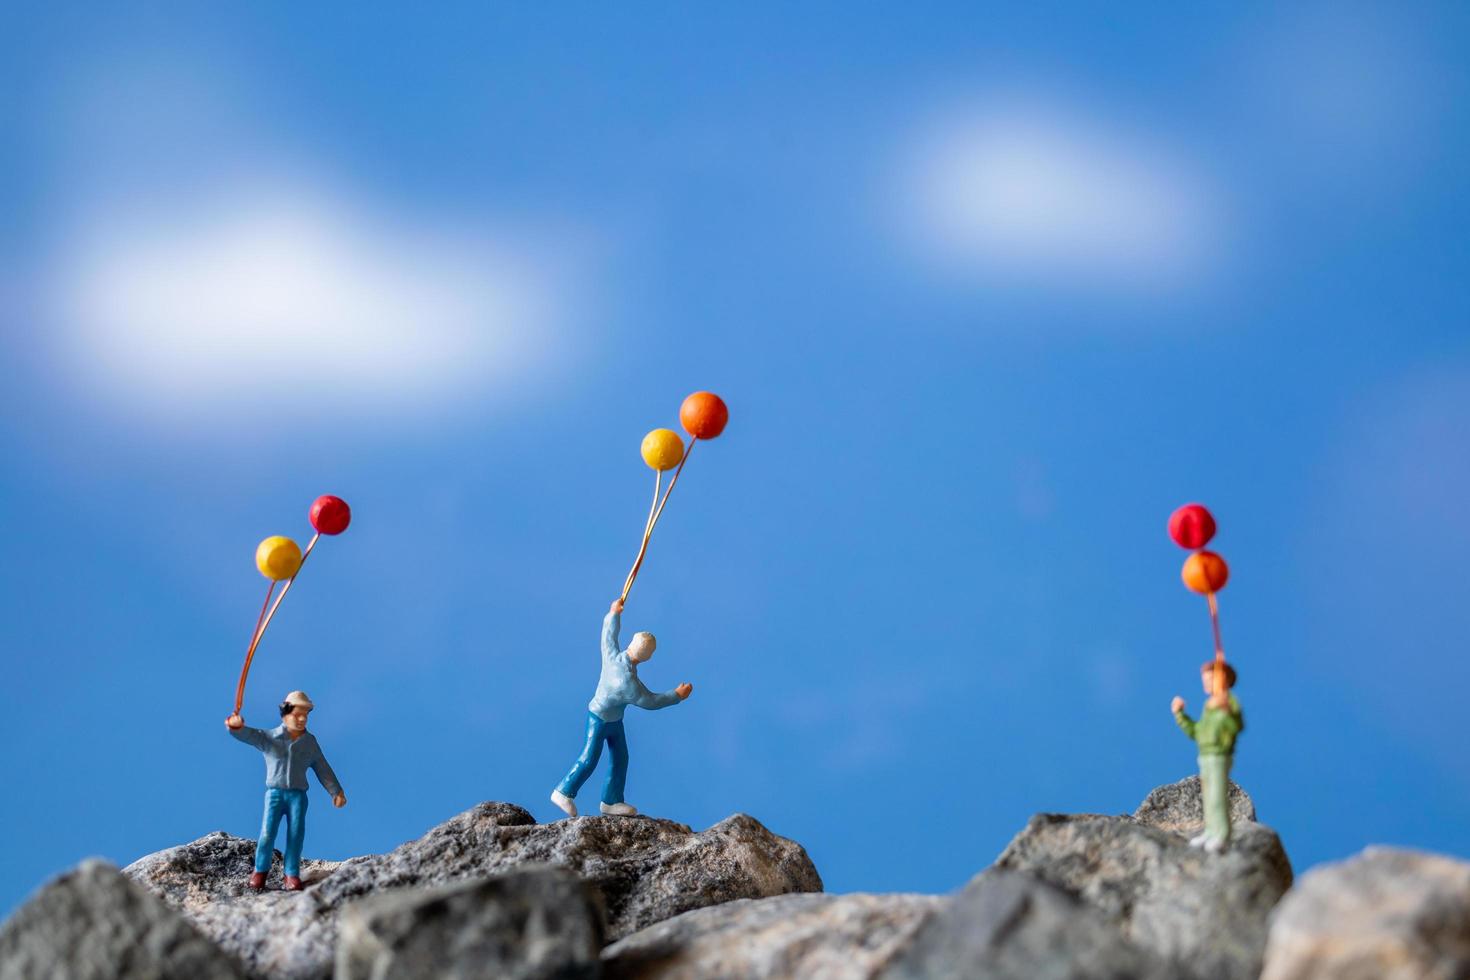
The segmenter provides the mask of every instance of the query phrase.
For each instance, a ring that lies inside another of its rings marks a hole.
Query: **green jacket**
[[[1207,706],[1197,723],[1182,710],[1175,714],[1175,720],[1184,733],[1197,743],[1200,755],[1232,755],[1235,739],[1244,728],[1244,720],[1238,700],[1232,693],[1227,710]]]

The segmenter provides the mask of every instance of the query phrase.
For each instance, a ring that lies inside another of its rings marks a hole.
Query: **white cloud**
[[[89,381],[139,407],[221,409],[276,405],[300,392],[360,409],[374,405],[395,410],[440,400],[521,369],[544,347],[552,324],[545,283],[513,252],[437,223],[389,214],[309,185],[225,187],[185,199],[157,201],[90,216],[64,246],[49,281],[50,309],[62,333],[67,361]]]
[[[535,389],[566,358],[563,338],[583,283],[584,237],[545,215],[488,218],[414,206],[415,191],[434,189],[427,176],[402,187],[353,180],[350,161],[271,106],[270,87],[256,78],[198,62],[141,59],[59,81],[49,137],[54,153],[44,204],[50,236],[34,278],[41,350],[72,390],[68,400],[109,413],[174,426],[258,418],[261,410],[306,410],[323,424],[381,416],[408,420]]]
[[[949,271],[981,275],[991,281],[1084,288],[1167,289],[1196,282],[1210,270],[1219,242],[1219,215],[1214,190],[1200,169],[1157,139],[1090,116],[1035,100],[1003,99],[941,121],[922,141],[909,171],[909,224],[927,258]]]

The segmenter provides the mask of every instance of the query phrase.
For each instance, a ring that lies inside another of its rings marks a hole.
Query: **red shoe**
[[[289,891],[301,891],[304,887],[299,877],[287,875],[284,880],[284,890]]]
[[[248,882],[248,887],[253,890],[258,891],[263,889],[266,879],[266,873],[257,871],[252,874]]]

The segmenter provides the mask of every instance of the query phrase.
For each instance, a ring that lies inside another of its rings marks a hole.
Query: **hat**
[[[287,694],[283,700],[283,704],[301,707],[312,710],[315,706],[305,692],[298,690]]]

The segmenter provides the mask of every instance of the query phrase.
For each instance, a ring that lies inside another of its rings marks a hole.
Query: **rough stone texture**
[[[241,980],[243,967],[209,941],[165,903],[127,879],[109,862],[88,860],[42,888],[0,928],[0,980],[35,980],[39,978],[64,978],[68,980]]]
[[[250,893],[244,886],[254,842],[217,833],[139,860],[124,871],[165,898],[221,946],[239,956],[253,975],[291,980],[326,977],[333,963],[338,912],[351,900],[389,888],[436,885],[508,871],[525,864],[551,864],[572,870],[600,890],[612,940],[682,912],[736,899],[822,889],[821,879],[801,845],[773,834],[751,817],[737,814],[698,834],[683,824],[641,817],[581,817],[542,825],[518,805],[491,802],[478,805],[387,854],[355,858],[339,863],[303,862],[307,891]]]
[[[1218,856],[1189,846],[1185,838],[1125,817],[1039,814],[1014,838],[996,862],[996,868],[1026,872],[1071,892],[1118,923],[1127,938],[1167,960],[1177,976],[1254,980],[1260,971],[1270,912],[1292,881],[1291,867],[1276,833],[1256,822],[1236,824],[1230,848]]]
[[[1026,874],[994,870],[982,873],[919,928],[901,955],[880,975],[886,980],[924,980],[928,978],[983,977],[987,980],[1167,980],[1174,975],[1159,958],[1124,938],[1113,921],[1061,890]]]
[[[181,912],[200,931],[242,961],[251,977],[317,977],[330,971],[336,926],[331,917],[319,916],[311,897],[321,881],[337,869],[338,863],[304,859],[301,868],[305,893],[283,892],[281,853],[277,850],[264,892],[252,892],[245,884],[253,870],[256,842],[216,831],[194,841],[145,856],[123,869],[123,873],[152,891]]]
[[[497,876],[432,888],[395,889],[354,902],[344,908],[339,926],[335,980],[473,980],[478,977],[517,980],[596,980],[600,973],[599,955],[604,941],[603,911],[597,891],[570,872],[549,867],[529,867]]]
[[[1318,867],[1307,873],[1278,907],[1272,919],[1262,980],[1462,980],[1470,976],[1470,862],[1433,854],[1373,846],[1347,861]]]
[[[944,898],[918,895],[827,894],[793,894],[756,900],[741,900],[685,913],[624,938],[603,951],[604,976],[612,980],[710,980],[799,977],[817,980],[873,977],[902,948],[926,917],[944,904]]]
[[[1133,814],[1133,818],[1139,822],[1191,838],[1204,830],[1200,776],[1193,775],[1174,783],[1160,786],[1151,791]],[[1256,821],[1256,811],[1252,800],[1245,790],[1232,780],[1229,784],[1230,809],[1232,825]]]

